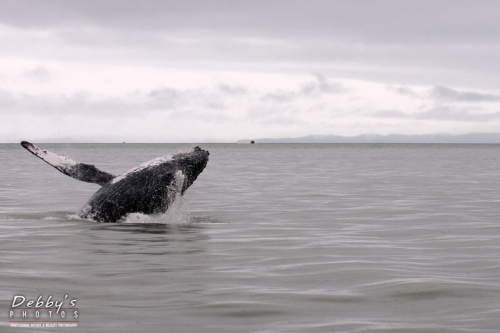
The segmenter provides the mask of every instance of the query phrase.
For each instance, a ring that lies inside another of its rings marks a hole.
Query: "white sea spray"
[[[166,198],[169,202],[167,211],[162,214],[156,214],[148,215],[140,213],[132,213],[127,215],[123,222],[124,223],[148,223],[171,224],[186,224],[190,222],[189,209],[188,200],[182,195],[182,191],[186,177],[180,169],[175,175],[175,181],[170,185],[168,190],[169,196]]]

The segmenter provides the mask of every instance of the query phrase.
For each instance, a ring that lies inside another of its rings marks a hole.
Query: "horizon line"
[[[333,134],[314,134],[298,136],[280,137],[271,137],[249,138],[232,140],[216,141],[195,140],[186,142],[176,141],[134,141],[128,142],[123,140],[110,141],[106,140],[102,141],[82,141],[70,138],[40,139],[31,140],[29,141],[44,144],[236,144],[249,143],[252,141],[262,143],[437,143],[441,144],[446,143],[473,143],[478,144],[482,143],[495,144],[500,143],[500,132],[473,132],[458,134],[454,134],[439,132],[438,133],[420,134],[400,134],[396,133],[386,134],[367,133],[349,136]],[[19,139],[15,141],[8,141],[0,142],[0,144],[16,144],[24,141]],[[459,142],[441,142],[444,139],[461,141]],[[481,138],[485,141],[481,143]],[[491,141],[492,137],[496,140]],[[335,140],[343,140],[339,142]]]

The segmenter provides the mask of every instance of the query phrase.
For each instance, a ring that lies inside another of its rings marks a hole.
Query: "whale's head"
[[[209,155],[210,155],[208,151],[201,149],[198,145],[189,152],[177,154],[173,156],[174,161],[175,160],[178,167],[183,173],[184,177],[186,178],[185,185],[182,190],[183,193],[188,187],[192,185],[199,175],[204,169],[208,163]]]

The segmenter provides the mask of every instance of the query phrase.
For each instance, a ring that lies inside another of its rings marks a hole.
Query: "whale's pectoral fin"
[[[33,154],[52,166],[63,173],[75,179],[91,183],[95,183],[101,185],[103,185],[115,177],[114,175],[101,171],[93,165],[78,163],[65,156],[55,154],[40,147],[34,145],[26,141],[22,141],[21,145]]]

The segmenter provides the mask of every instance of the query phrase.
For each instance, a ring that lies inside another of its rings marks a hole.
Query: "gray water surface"
[[[10,328],[8,313],[13,296],[21,294],[31,299],[43,295],[61,299],[67,294],[76,299],[80,313],[77,331],[93,332],[500,332],[500,145],[401,145],[313,144],[200,145],[211,152],[208,166],[186,193],[180,212],[189,223],[172,223],[163,217],[139,218],[133,221],[154,223],[99,224],[72,216],[99,187],[68,178],[19,146],[3,144],[0,148],[0,332],[61,332],[69,329]],[[176,153],[195,145],[165,144],[54,144],[41,146],[117,175],[154,157]]]

